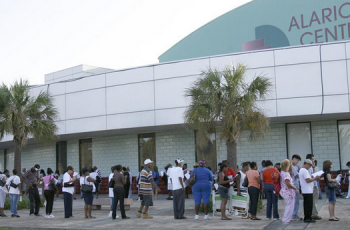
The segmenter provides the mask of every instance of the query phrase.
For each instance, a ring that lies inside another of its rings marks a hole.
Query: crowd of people
[[[173,167],[169,162],[160,173],[158,168],[151,159],[146,159],[136,178],[138,190],[138,200],[142,202],[136,215],[138,218],[149,219],[154,218],[147,212],[158,196],[160,180],[164,180],[169,195],[167,199],[173,201],[174,219],[186,219],[185,212],[185,199],[189,197],[189,187],[192,187],[195,208],[194,219],[199,220],[199,208],[203,203],[205,220],[210,219],[209,212],[209,202],[213,189],[221,198],[221,220],[233,220],[228,216],[226,205],[234,190],[237,196],[249,196],[250,202],[248,212],[242,214],[242,219],[261,220],[257,215],[258,200],[266,198],[266,220],[279,220],[278,201],[283,198],[285,207],[282,219],[284,223],[289,224],[293,221],[303,221],[309,223],[322,219],[317,210],[318,199],[322,199],[319,180],[323,177],[326,185],[325,189],[329,202],[329,221],[340,221],[335,214],[336,190],[344,177],[350,176],[350,171],[343,176],[340,172],[335,180],[331,172],[332,164],[330,160],[323,161],[323,169],[319,171],[314,155],[308,154],[303,161],[299,155],[293,155],[291,160],[286,159],[280,163],[273,164],[270,160],[262,161],[260,170],[256,162],[243,162],[240,169],[233,170],[226,159],[218,164],[218,169],[214,174],[206,165],[206,160],[202,159],[193,165],[194,169],[190,171],[182,159],[177,158]],[[46,210],[45,218],[54,218],[53,211],[54,201],[62,190],[64,203],[64,218],[73,218],[73,202],[75,191],[75,181],[79,181],[81,195],[85,202],[84,211],[84,218],[95,218],[92,214],[93,199],[98,197],[102,176],[100,170],[95,166],[90,169],[83,168],[81,174],[75,173],[72,166],[68,166],[66,171],[60,176],[58,169],[54,172],[50,167],[46,172],[40,168],[40,164],[36,164],[29,170],[23,169],[21,177],[17,175],[17,169],[12,170],[12,177],[7,169],[0,176],[0,217],[6,217],[4,210],[5,199],[8,193],[11,201],[11,217],[18,217],[17,206],[19,198],[23,195],[28,195],[30,202],[29,216],[34,217],[40,216],[40,203],[39,186],[42,182],[45,200]],[[119,205],[122,219],[129,219],[125,212],[124,199],[132,196],[131,188],[132,180],[132,175],[129,169],[120,165],[111,166],[111,172],[108,178],[110,205],[109,217],[113,219],[120,218],[117,214],[117,206]],[[303,204],[304,218],[298,216],[300,195],[303,195]],[[350,161],[346,164],[350,169]],[[302,160],[303,166],[298,165]]]

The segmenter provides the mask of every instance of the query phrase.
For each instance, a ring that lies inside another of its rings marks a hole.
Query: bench
[[[110,206],[110,198],[102,198],[96,199],[96,198],[93,200],[92,209],[97,210],[101,210],[101,206],[103,205],[107,205]],[[133,203],[133,199],[131,198],[125,198],[124,201],[125,210],[130,210],[130,205],[134,204]]]

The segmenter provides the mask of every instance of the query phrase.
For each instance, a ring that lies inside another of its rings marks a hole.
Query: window
[[[202,159],[204,158],[206,161],[206,166],[211,168],[211,171],[216,171],[217,167],[217,163],[216,144],[216,135],[217,134],[213,133],[208,134],[206,142],[206,145],[202,146],[201,147],[198,143],[197,131],[195,131],[195,143],[196,149],[195,147],[196,155],[196,162],[198,162]]]
[[[306,155],[312,153],[312,147],[311,130],[310,123],[295,123],[293,124],[288,124],[286,125],[287,131],[287,144],[288,158],[291,159],[291,157],[295,154],[299,154],[303,161],[306,157]]]
[[[348,169],[348,166],[347,168],[346,163],[350,161],[350,120],[346,121],[339,121],[338,123],[339,141],[340,155],[341,165],[341,169]]]
[[[9,159],[8,150],[6,150],[8,149],[4,150],[4,167],[3,172],[9,165]]]
[[[81,172],[84,167],[87,167],[89,169],[93,168],[92,167],[92,139],[81,139],[83,140],[79,140],[79,155],[80,171],[78,172]]]
[[[61,141],[56,143],[56,170],[59,170],[59,173],[62,174],[63,174],[64,171],[66,171],[67,165],[67,142],[65,141]]]
[[[155,162],[154,163],[153,165],[156,165],[156,148],[155,137],[155,133],[149,133],[145,134],[140,134],[138,135],[139,155],[139,166],[143,166],[146,159],[150,159]]]

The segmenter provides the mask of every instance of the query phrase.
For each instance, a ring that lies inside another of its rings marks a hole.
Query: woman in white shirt
[[[74,183],[76,180],[77,179],[76,176],[73,176],[74,170],[72,166],[68,166],[67,168],[67,172],[64,174],[63,179],[63,186],[62,190],[64,199],[64,204],[65,218],[68,218],[73,217],[72,210],[73,203]]]
[[[93,194],[96,190],[94,182],[95,182],[95,178],[94,180],[90,175],[89,171],[87,168],[83,168],[82,171],[82,177],[81,175],[80,180],[81,192],[83,193],[83,197],[85,202],[84,211],[84,217],[87,218],[96,218],[91,215],[92,209],[93,197],[94,199]],[[91,186],[91,191],[82,191],[83,189],[83,185]]]
[[[18,175],[17,177],[17,170],[15,169],[13,169],[13,176],[9,177],[6,184],[9,189],[9,194],[11,202],[11,217],[20,217],[17,213],[17,208],[18,200],[19,196],[22,196],[21,181],[19,177]],[[11,183],[12,181],[12,185]]]
[[[6,217],[6,215],[4,213],[4,207],[6,196],[7,191],[6,184],[6,178],[7,178],[5,174],[0,173],[0,216],[2,217]]]

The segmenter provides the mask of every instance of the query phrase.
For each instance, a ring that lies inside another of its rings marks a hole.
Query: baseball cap
[[[152,163],[154,162],[149,159],[147,159],[144,161],[144,165],[146,165],[150,163]]]
[[[178,158],[175,160],[177,164],[182,163],[185,161],[179,158]]]
[[[305,159],[304,162],[304,164],[307,164],[312,165],[312,161],[309,159]]]

